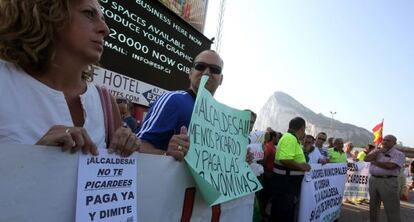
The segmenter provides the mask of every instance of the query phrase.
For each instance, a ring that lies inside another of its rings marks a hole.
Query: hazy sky
[[[414,147],[414,62],[414,1],[410,0],[245,0],[226,0],[224,26],[220,53],[224,60],[224,82],[215,95],[218,100],[233,107],[241,109],[249,108],[258,113],[274,91],[282,91],[289,94],[301,103],[315,112],[331,117],[330,111],[336,111],[335,119],[345,123],[354,124],[370,130],[384,118],[384,134],[394,134],[404,145]],[[204,35],[210,38],[215,36],[218,14],[219,0],[209,0],[209,4]]]

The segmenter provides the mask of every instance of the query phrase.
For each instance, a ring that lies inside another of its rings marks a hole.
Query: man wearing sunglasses
[[[172,156],[176,159],[182,161],[187,152],[189,147],[189,142],[187,134],[187,129],[189,125],[196,96],[202,75],[208,75],[209,79],[206,84],[205,87],[213,96],[217,88],[221,85],[223,78],[222,73],[223,61],[219,55],[213,50],[205,50],[195,57],[193,66],[189,74],[190,84],[190,88],[186,90],[175,91],[163,94],[150,109],[144,120],[140,130],[137,135],[142,141],[140,152],[155,154]]]
[[[323,145],[325,142],[327,138],[327,134],[324,132],[319,132],[316,137],[315,143],[314,145],[320,152],[324,157],[326,160],[328,157],[328,151],[327,147],[324,147]]]

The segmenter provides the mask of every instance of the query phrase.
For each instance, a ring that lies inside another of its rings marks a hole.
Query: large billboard
[[[188,77],[194,58],[200,52],[211,47],[211,41],[189,24],[158,1],[150,0],[131,0],[127,1],[117,0],[100,0],[101,8],[110,30],[109,35],[105,38],[104,45],[105,49],[100,63],[105,70],[95,74],[106,73],[106,77],[96,78],[105,80],[107,82],[95,82],[98,84],[105,85],[109,88],[119,88],[118,97],[126,97],[125,94],[130,94],[137,98],[148,91],[140,90],[140,85],[154,86],[158,93],[164,90],[186,89],[189,85]],[[132,101],[144,105],[149,105],[137,100]]]
[[[158,0],[161,2],[167,7],[193,26],[194,27],[201,32],[203,32],[204,28],[205,21],[208,2],[208,0]]]

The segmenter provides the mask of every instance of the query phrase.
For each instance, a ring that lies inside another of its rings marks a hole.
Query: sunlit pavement
[[[369,204],[343,204],[341,212],[341,215],[339,219],[340,222],[365,222],[369,221]],[[409,202],[401,201],[401,214],[402,222],[410,222],[414,221],[414,193],[412,190],[409,194]],[[384,209],[381,206],[380,222],[385,222],[387,221]]]

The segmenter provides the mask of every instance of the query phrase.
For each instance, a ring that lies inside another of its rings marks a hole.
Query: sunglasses
[[[214,74],[221,74],[222,68],[220,66],[212,64],[210,64],[202,62],[195,62],[193,68],[198,71],[203,71],[207,68],[209,68],[211,73]]]

